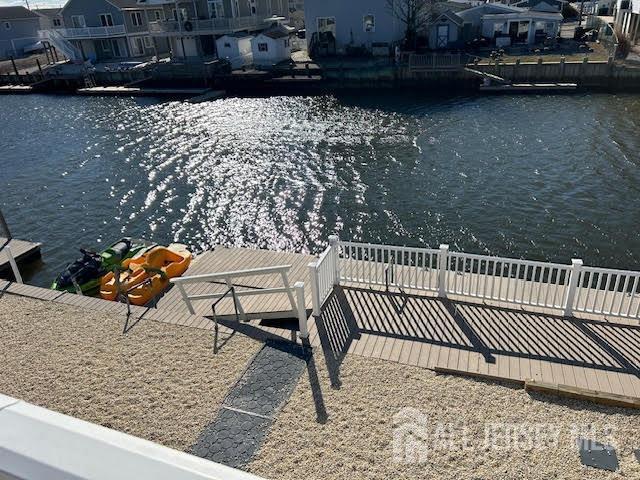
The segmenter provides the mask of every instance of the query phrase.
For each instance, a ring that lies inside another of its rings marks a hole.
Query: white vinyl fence
[[[490,300],[520,305],[558,309],[569,317],[575,311],[639,319],[640,309],[640,272],[606,269],[583,266],[582,260],[574,259],[571,265],[452,252],[446,244],[437,249],[392,246],[340,241],[335,237],[330,237],[330,244],[317,261],[309,265],[313,293],[314,315],[320,315],[322,306],[331,293],[335,285],[346,284],[435,292],[442,298],[452,294],[455,298]]]

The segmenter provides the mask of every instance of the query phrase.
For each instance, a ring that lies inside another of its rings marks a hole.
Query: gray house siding
[[[12,55],[19,56],[23,54],[23,48],[27,46],[32,45],[38,41],[39,18],[16,19],[6,20],[0,18],[0,58],[4,59]]]
[[[307,32],[307,38],[311,39],[314,33],[318,32],[318,18],[335,17],[336,47],[338,53],[344,53],[349,46],[371,48],[372,43],[386,43],[390,45],[403,39],[404,35],[404,24],[393,16],[388,7],[387,0],[305,0],[305,24]],[[366,32],[364,26],[364,15],[373,15],[375,19],[375,31]]]
[[[114,25],[124,25],[124,17],[122,12],[112,4],[104,0],[69,0],[62,12],[64,23],[67,28],[73,28],[72,16],[84,15],[86,27],[101,27],[102,25],[100,18],[100,14],[110,13],[112,17]]]

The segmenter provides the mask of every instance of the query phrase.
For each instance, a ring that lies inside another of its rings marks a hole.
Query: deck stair
[[[66,56],[70,60],[74,62],[84,62],[83,56],[81,51],[68,40],[61,35],[58,31],[52,29],[48,30],[39,30],[39,38],[43,41],[47,41]]]

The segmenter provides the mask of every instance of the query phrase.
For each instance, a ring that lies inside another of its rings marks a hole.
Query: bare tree
[[[412,48],[416,47],[417,34],[420,28],[428,24],[435,9],[435,5],[440,0],[386,0],[387,6],[393,16],[405,25],[405,42],[407,47]]]

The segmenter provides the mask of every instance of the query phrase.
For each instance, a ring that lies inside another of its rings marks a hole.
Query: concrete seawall
[[[576,83],[582,88],[621,90],[640,90],[640,68],[617,64],[612,61],[562,61],[556,62],[523,62],[469,65],[475,70],[496,75],[516,83],[536,83],[569,82]],[[384,66],[386,67],[356,68],[341,68],[325,69],[324,74],[330,88],[340,88],[366,87],[375,88],[392,88],[400,86],[459,89],[471,90],[477,89],[481,81],[478,76],[466,71],[462,68],[443,70],[413,69],[409,67]]]

